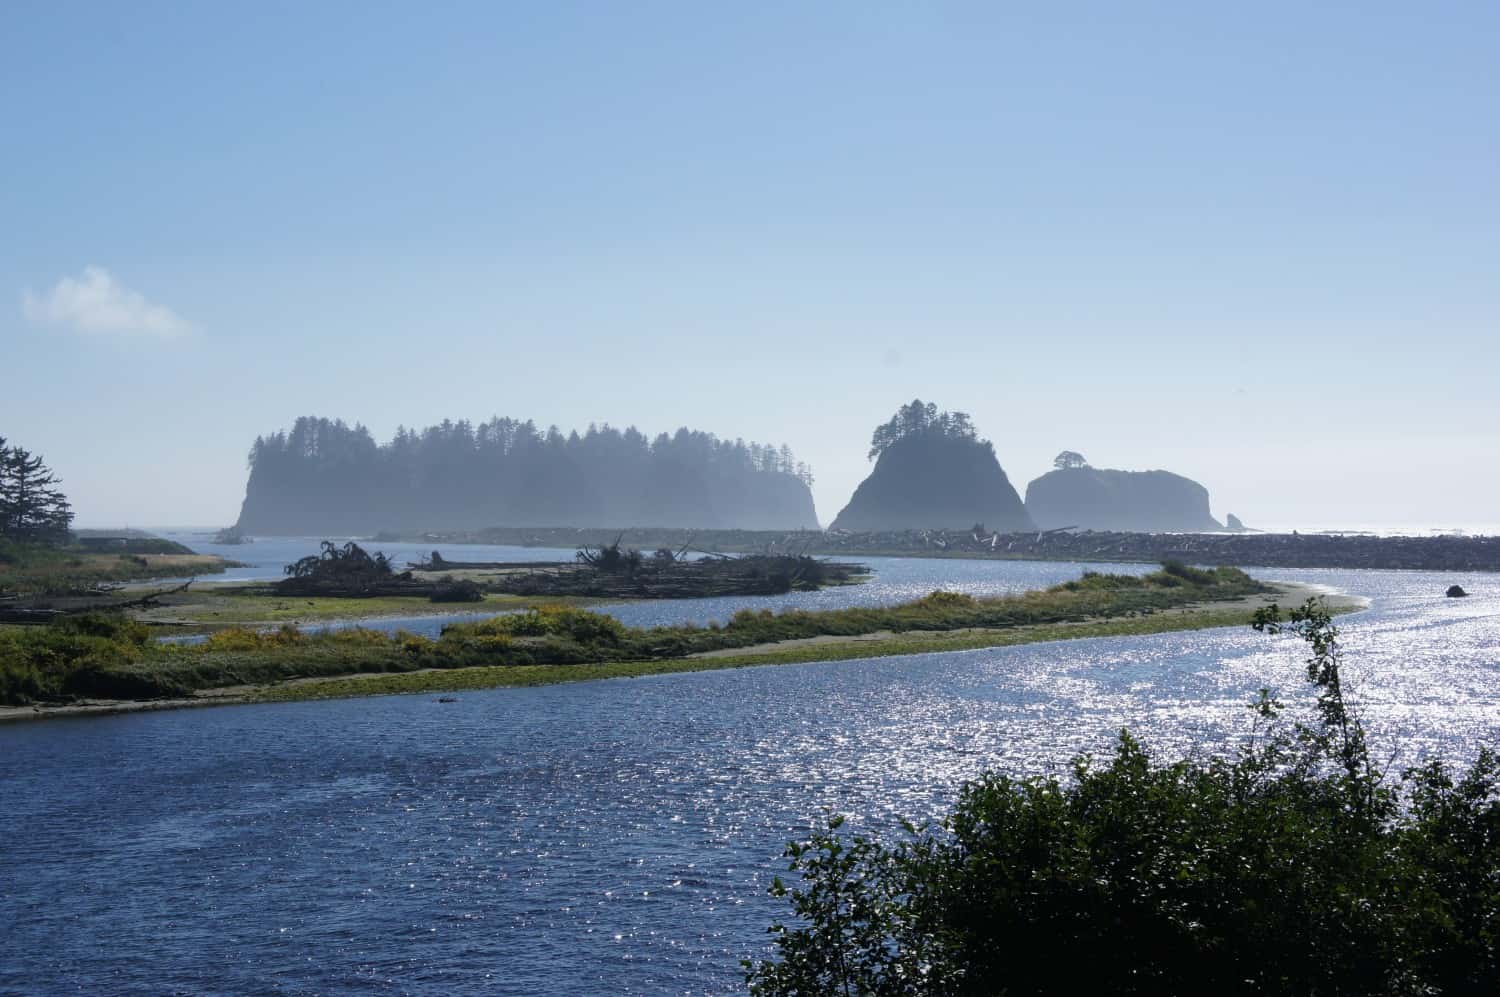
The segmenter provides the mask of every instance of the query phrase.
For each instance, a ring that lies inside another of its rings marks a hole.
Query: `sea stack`
[[[979,439],[967,413],[938,411],[935,405],[916,399],[874,432],[869,457],[877,463],[832,524],[833,529],[865,531],[971,527],[981,523],[993,531],[1012,532],[1035,528],[1017,492],[998,462],[991,441]]]
[[[1225,528],[1211,515],[1207,488],[1188,478],[1164,470],[1134,471],[1094,468],[1083,462],[1080,455],[1067,450],[1055,460],[1055,469],[1028,484],[1025,503],[1027,512],[1040,528],[1049,529],[1072,526],[1085,529],[1125,532],[1211,532]]]

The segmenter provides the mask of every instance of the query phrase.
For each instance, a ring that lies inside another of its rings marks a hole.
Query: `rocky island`
[[[621,524],[666,525],[715,529],[791,529],[817,526],[808,466],[797,461],[789,448],[726,440],[687,428],[650,438],[632,427],[621,431],[606,424],[565,435],[554,426],[543,431],[534,422],[500,418],[477,424],[448,421],[421,431],[399,429],[390,442],[378,444],[364,426],[308,416],[297,419],[291,430],[257,438],[250,452],[250,475],[235,535],[361,535],[409,529]]]
[[[1032,481],[1027,487],[1025,503],[1027,512],[1041,530],[1069,527],[1097,530],[1127,532],[1213,532],[1226,528],[1211,515],[1208,489],[1193,480],[1165,470],[1131,471],[1090,467],[1076,452],[1064,451],[1054,462],[1055,469]]]
[[[935,405],[917,400],[901,408],[891,421],[876,429],[868,456],[877,463],[832,524],[834,530],[864,531],[938,527],[962,527],[981,522],[1001,531],[1030,530],[1034,526],[1020,498],[999,463],[990,440],[979,439],[967,413],[938,411]]]

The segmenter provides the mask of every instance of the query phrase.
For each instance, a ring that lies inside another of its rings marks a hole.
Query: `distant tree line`
[[[58,487],[60,481],[40,456],[18,446],[9,445],[5,437],[0,437],[0,538],[22,543],[60,544],[68,542],[73,514],[67,498]]]
[[[813,474],[788,448],[725,439],[685,428],[651,438],[636,429],[593,424],[583,433],[540,428],[534,422],[498,417],[478,424],[449,420],[422,430],[399,428],[389,443],[377,443],[366,426],[303,416],[288,430],[257,438],[249,453],[250,479],[239,525],[244,532],[330,532],[433,527],[654,525],[756,528],[816,526],[809,488]]]
[[[898,441],[919,436],[927,436],[987,443],[979,440],[969,414],[962,412],[938,411],[934,404],[916,399],[900,408],[890,421],[880,426],[874,431],[868,456],[873,461]]]

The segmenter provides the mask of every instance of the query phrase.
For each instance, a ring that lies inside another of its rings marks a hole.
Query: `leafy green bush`
[[[1161,763],[1125,732],[1108,760],[1078,759],[1069,780],[986,775],[963,789],[953,814],[936,827],[912,828],[895,844],[841,836],[839,820],[786,852],[801,884],[774,883],[772,893],[790,899],[798,925],[774,925],[778,958],[746,967],[752,992],[759,994],[1487,994],[1500,992],[1500,760],[1486,748],[1466,774],[1456,777],[1438,762],[1391,778],[1371,761],[1363,727],[1348,709],[1342,689],[1337,631],[1321,604],[1311,601],[1284,620],[1274,608],[1257,618],[1258,629],[1295,631],[1309,642],[1308,677],[1317,689],[1317,723],[1287,724],[1265,690],[1254,705],[1257,727],[1251,743],[1229,757]]]
[[[118,665],[139,661],[146,653],[149,630],[118,615],[91,613],[62,618],[46,626],[0,627],[0,703],[17,704],[89,694],[93,674]]]

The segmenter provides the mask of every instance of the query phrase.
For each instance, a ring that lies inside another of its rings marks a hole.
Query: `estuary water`
[[[1221,749],[1246,733],[1246,703],[1262,685],[1304,706],[1298,643],[1233,629],[464,693],[453,704],[425,695],[209,709],[0,726],[0,993],[733,993],[742,989],[739,960],[766,954],[765,927],[787,910],[765,894],[786,839],[806,834],[827,810],[848,814],[855,829],[891,833],[897,820],[942,814],[963,782],[992,767],[1018,773],[1060,772],[1076,752],[1105,749],[1124,725],[1164,757]],[[1371,599],[1370,610],[1342,618],[1354,687],[1378,746],[1411,763],[1434,755],[1462,762],[1500,739],[1500,576],[1262,569],[1260,577],[1307,582]],[[879,564],[874,585],[1033,587],[1048,569],[1073,578],[1079,565],[902,560],[918,578]],[[1473,593],[1467,600],[1442,597],[1455,581]]]
[[[1078,577],[1087,570],[1140,574],[1155,570],[1156,565],[1134,564],[875,557],[852,559],[871,568],[869,580],[856,584],[771,596],[742,596],[702,599],[655,600],[597,606],[631,626],[658,626],[728,620],[738,610],[833,609],[861,606],[891,605],[918,599],[940,588],[980,596],[995,596],[1043,588]],[[229,546],[206,543],[200,534],[164,534],[202,553],[216,554],[243,562],[244,567],[231,569],[224,575],[205,576],[201,582],[274,580],[284,577],[283,566],[320,549],[316,538],[262,538],[251,544]],[[459,610],[446,613],[310,625],[303,629],[314,630],[354,626],[388,632],[403,630],[425,636],[436,636],[447,623],[469,621],[491,614]],[[497,545],[451,545],[443,549],[450,560],[496,562],[552,562],[573,560],[574,549],[512,547]],[[429,553],[432,545],[361,543],[368,551],[385,553],[400,567]]]

